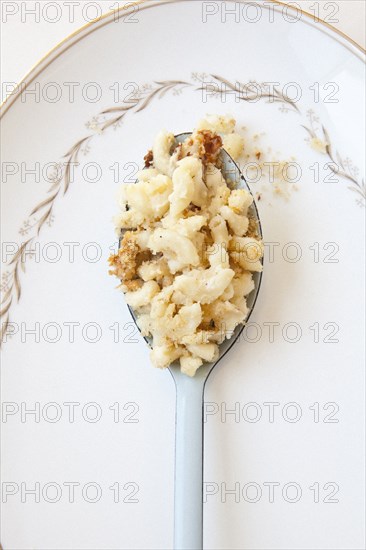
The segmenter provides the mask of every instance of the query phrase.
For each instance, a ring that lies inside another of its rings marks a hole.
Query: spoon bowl
[[[226,181],[231,189],[246,189],[253,197],[253,195],[244,177],[241,173],[239,167],[226,150],[222,150],[221,155],[222,166],[221,170]],[[244,329],[244,324],[236,326],[231,338],[223,341],[219,348],[219,357],[214,363],[204,363],[198,370],[195,376],[196,379],[198,372],[204,371],[206,379],[214,367],[218,364],[239,338]],[[253,272],[254,289],[247,297],[248,313],[245,322],[249,320],[257,300],[262,280],[262,272]],[[257,228],[258,236],[262,239],[263,237],[261,224],[257,207],[254,200],[248,211],[250,219],[255,221]],[[178,134],[175,137],[177,143],[182,143],[191,136],[191,132]],[[180,370],[179,363],[175,362],[168,368],[174,379],[177,375],[177,370]],[[139,331],[140,330],[137,324],[136,316],[132,308],[128,306],[131,315]],[[152,346],[152,339],[144,336],[144,339],[150,348]],[[122,239],[123,233],[120,238],[120,244]]]

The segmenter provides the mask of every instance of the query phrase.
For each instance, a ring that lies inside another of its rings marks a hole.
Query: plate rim
[[[38,76],[55,60],[78,42],[103,26],[110,23],[107,19],[126,10],[126,15],[134,13],[136,7],[146,9],[161,6],[167,4],[171,4],[187,2],[192,2],[192,0],[159,0],[152,2],[149,0],[135,0],[123,6],[108,11],[100,16],[85,24],[66,36],[37,61],[19,82],[16,83],[15,92],[9,94],[0,104],[0,121],[4,116],[16,102],[17,100],[33,81]],[[318,28],[313,25],[313,28],[317,29],[334,39],[341,45],[346,48],[362,62],[366,64],[366,50],[349,36],[322,19],[317,17],[317,23],[322,24]],[[305,23],[311,24],[310,18],[314,23],[314,16],[301,8],[286,3],[281,0],[269,0],[276,6],[281,6],[296,12],[300,12],[302,16],[305,16]],[[233,2],[245,3],[248,0],[227,0]],[[34,74],[41,65],[48,61],[36,74]],[[341,37],[345,43],[338,39],[337,35]],[[103,22],[102,26],[97,24]],[[132,7],[132,12],[128,10]],[[74,38],[79,40],[73,41]],[[66,48],[62,49],[64,45]],[[330,33],[325,30],[331,31]]]

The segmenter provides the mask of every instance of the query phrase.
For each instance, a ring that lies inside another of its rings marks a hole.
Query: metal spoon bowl
[[[211,372],[228,352],[238,339],[244,329],[244,325],[238,325],[229,341],[225,340],[219,347],[219,357],[214,363],[204,363],[198,370],[194,379],[182,373],[178,363],[174,363],[168,368],[176,385],[176,423],[175,466],[175,478],[174,549],[179,550],[201,550],[203,545],[203,458],[204,438],[203,409],[205,384]],[[244,189],[252,193],[237,164],[224,149],[221,153],[222,172],[226,181],[231,188]],[[245,322],[247,322],[253,311],[261,285],[262,273],[253,274],[255,288],[247,298],[248,313]],[[254,201],[249,210],[249,216],[256,221],[258,235],[262,240],[262,230],[257,207]],[[184,133],[175,136],[177,143],[181,143],[192,134]],[[133,310],[129,307],[132,317],[136,324],[136,317]],[[145,337],[146,342],[151,346],[151,339]]]

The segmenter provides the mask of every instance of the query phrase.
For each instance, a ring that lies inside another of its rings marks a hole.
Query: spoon
[[[219,357],[215,362],[203,364],[192,378],[182,373],[178,364],[172,364],[169,369],[176,387],[176,417],[175,466],[174,544],[175,550],[202,550],[203,544],[203,446],[204,433],[203,416],[204,391],[207,380],[210,374],[238,339],[244,329],[244,325],[238,325],[229,341],[225,340],[219,347]],[[221,171],[229,186],[233,188],[241,188],[251,192],[239,168],[227,152],[223,150],[221,154],[222,166]],[[247,322],[254,308],[260,287],[262,277],[262,273],[253,273],[255,288],[247,298],[248,313],[246,318]],[[249,210],[249,216],[256,221],[258,235],[262,239],[262,231],[257,208],[254,202]],[[183,142],[192,133],[185,133],[175,136],[177,143]],[[129,307],[133,319],[136,324],[136,317],[133,310]],[[151,346],[151,339],[145,338],[146,342]]]

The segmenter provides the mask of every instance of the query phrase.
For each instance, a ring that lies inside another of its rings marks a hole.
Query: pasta
[[[200,121],[191,136],[182,143],[177,145],[173,134],[165,131],[158,133],[152,149],[145,157],[146,168],[137,174],[137,183],[122,186],[118,199],[120,211],[115,220],[117,234],[121,237],[119,253],[110,257],[111,273],[119,278],[128,305],[134,310],[142,335],[152,339],[151,361],[157,368],[165,368],[179,360],[182,372],[193,377],[203,363],[215,361],[219,353],[218,347],[226,338],[230,338],[236,326],[244,322],[248,312],[246,298],[254,288],[252,273],[262,270],[263,245],[257,235],[255,226],[247,213],[254,199],[245,189],[231,189],[221,173],[220,154],[224,146],[235,160],[243,150],[243,140],[235,131],[235,120],[230,117],[211,115]]]

